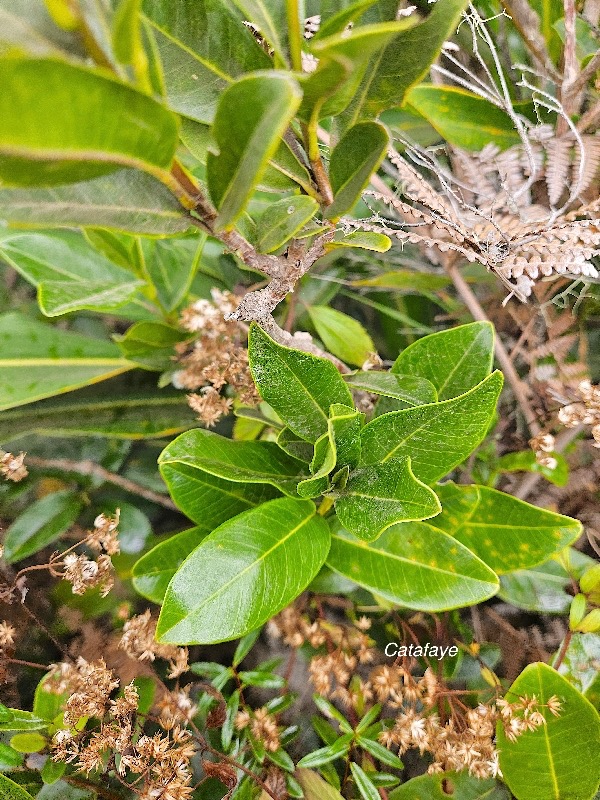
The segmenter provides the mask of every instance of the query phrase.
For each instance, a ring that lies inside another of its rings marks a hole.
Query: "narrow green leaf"
[[[343,361],[356,365],[362,366],[371,354],[376,353],[376,348],[370,336],[363,326],[355,319],[335,309],[326,306],[310,305],[307,310],[319,337],[328,350]]]
[[[229,87],[221,96],[212,130],[219,154],[209,153],[207,160],[207,178],[211,196],[219,211],[218,224],[220,228],[230,228],[244,209],[252,192],[265,170],[269,160],[275,153],[279,141],[299,105],[301,97],[299,86],[291,76],[281,73],[272,72],[261,75],[251,75],[240,79]]]
[[[3,800],[33,800],[32,796],[17,784],[4,775],[0,774],[0,794]]]
[[[596,793],[600,779],[600,762],[597,757],[600,747],[600,717],[591,704],[562,676],[546,664],[537,663],[528,665],[511,686],[507,695],[508,699],[535,696],[542,705],[555,695],[561,700],[562,708],[558,716],[553,716],[546,708],[541,711],[547,723],[532,731],[526,731],[514,741],[507,740],[500,722],[497,729],[498,746],[503,777],[509,788],[518,800],[590,800]],[[535,781],[530,780],[535,774]]]
[[[260,636],[261,628],[258,628],[242,637],[238,643],[232,661],[232,666],[237,668],[249,653]]]
[[[366,286],[384,289],[392,289],[403,292],[433,292],[446,288],[451,282],[447,276],[406,269],[391,271],[369,278],[352,281],[353,286]]]
[[[444,772],[430,775],[426,774],[409,780],[389,793],[389,800],[448,800],[449,797],[453,797],[457,800],[510,800],[510,795],[506,788],[493,779],[479,779],[472,776],[465,770],[461,772]]]
[[[342,530],[334,531],[327,563],[330,568],[372,592],[396,604],[423,611],[436,612],[476,604],[494,595],[498,589],[498,579],[488,566],[458,542],[428,523],[408,522],[395,525],[387,529],[375,543],[369,544]]]
[[[364,414],[351,407],[336,403],[331,405],[328,426],[329,436],[335,448],[338,467],[347,466],[353,468],[359,463],[361,446],[360,437],[361,430],[364,424]]]
[[[488,376],[492,368],[494,349],[494,329],[490,322],[475,322],[422,337],[406,348],[399,356],[392,367],[390,372],[426,378],[435,386],[440,400],[446,400],[465,393]]]
[[[208,533],[203,527],[196,527],[170,537],[157,545],[141,557],[135,564],[132,571],[133,581],[133,586],[139,594],[156,603],[162,603],[168,585],[172,577],[183,562]]]
[[[285,493],[295,494],[296,483],[303,477],[304,464],[286,454],[273,442],[234,441],[204,429],[196,429],[183,434],[168,445],[159,457],[159,464],[164,474],[164,468],[174,465],[182,465],[236,483],[271,484]]]
[[[360,538],[369,541],[375,540],[388,528],[398,522],[423,520],[438,515],[442,508],[436,494],[427,486],[415,478],[411,470],[410,457],[403,457],[359,469],[351,474],[347,484],[335,503],[336,512],[341,523],[346,529]]]
[[[322,748],[313,751],[298,761],[298,766],[302,768],[317,767],[329,763],[346,755],[349,750],[354,735],[350,733],[340,737],[332,744]]]
[[[333,150],[330,161],[329,174],[331,185],[334,195],[333,202],[326,209],[327,218],[334,219],[349,211],[360,197],[361,193],[385,156],[390,140],[388,131],[382,124],[375,122],[362,122],[355,125],[348,130]]]
[[[266,503],[223,524],[200,544],[182,565],[169,584],[157,628],[157,636],[160,641],[183,643],[210,643],[237,638],[258,627],[283,608],[305,589],[325,561],[329,545],[329,532],[326,522],[317,514],[312,502],[283,498]],[[293,572],[288,569],[289,563],[294,565]]]
[[[120,357],[116,346],[111,342],[91,338],[61,330],[16,313],[0,315],[0,367],[2,371],[2,383],[0,387],[0,411],[47,397],[69,391],[84,385],[100,381],[131,369],[132,365]]]
[[[318,209],[318,204],[313,198],[302,195],[288,198],[269,205],[258,219],[256,235],[257,248],[260,252],[269,253],[277,250],[281,247],[310,221]]]
[[[51,188],[15,189],[0,188],[0,218],[12,223],[31,226],[56,227],[100,226],[111,229],[136,233],[166,235],[185,231],[192,227],[184,209],[165,186],[151,176],[133,169],[122,169],[111,174],[94,179]]]
[[[485,486],[459,486],[450,482],[440,487],[438,492],[444,510],[434,523],[466,546],[499,574],[536,566],[575,542],[581,534],[582,527],[579,521],[529,504],[511,496]]]
[[[343,800],[342,796],[339,791],[328,783],[315,771],[305,768],[297,768],[295,775],[303,789],[305,800]]]
[[[373,756],[382,763],[396,769],[403,769],[403,764],[400,758],[377,741],[362,736],[358,738],[358,744],[371,755]]]
[[[0,731],[25,731],[40,730],[47,727],[47,722],[39,718],[30,712],[10,708],[6,710],[11,713],[11,720],[2,721],[0,716]]]
[[[378,790],[368,776],[356,762],[351,762],[350,765],[353,777],[357,788],[363,800],[382,800]]]
[[[367,465],[409,454],[414,475],[428,484],[436,482],[467,457],[484,438],[488,430],[503,383],[502,374],[496,371],[470,391],[451,400],[412,408],[379,416],[365,426],[362,435],[362,462]]]
[[[153,99],[99,72],[64,61],[45,59],[26,60],[7,58],[0,61],[0,83],[3,88],[0,98],[0,176],[7,185],[42,186],[89,179],[109,172],[119,167],[133,167],[156,173],[169,167],[177,145],[178,129],[176,117]]]
[[[331,362],[307,353],[276,344],[257,324],[252,324],[249,336],[249,354],[252,376],[263,399],[268,402],[291,430],[310,441],[314,442],[327,431],[329,407],[333,402],[352,407],[352,398],[339,372]]]
[[[353,247],[369,250],[374,252],[385,253],[391,248],[392,243],[390,238],[383,234],[365,231],[357,231],[335,239],[327,246],[327,250],[343,247]]]
[[[83,503],[73,491],[59,491],[45,496],[31,504],[10,526],[7,531],[4,543],[5,551],[4,557],[8,563],[14,563],[23,559],[52,543],[74,523],[83,507]]]
[[[175,345],[189,338],[190,334],[160,322],[138,322],[129,328],[125,334],[113,336],[124,358],[148,370],[160,371],[172,368],[175,352]]]
[[[425,378],[389,372],[371,370],[369,371],[361,371],[344,376],[347,384],[354,389],[388,397],[403,401],[407,405],[414,406],[435,403],[438,399],[436,390],[432,383]]]

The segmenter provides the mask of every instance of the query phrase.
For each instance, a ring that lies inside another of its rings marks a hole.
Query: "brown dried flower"
[[[28,475],[28,471],[24,464],[25,454],[23,451],[17,455],[0,450],[0,474],[7,480],[18,482],[24,479]]]
[[[600,448],[600,386],[593,386],[590,381],[586,380],[580,383],[577,390],[578,400],[560,409],[558,413],[558,420],[567,427],[577,427],[581,425],[591,425],[594,442],[594,446]]]
[[[144,614],[133,617],[125,623],[122,637],[119,644],[120,649],[124,650],[131,658],[141,661],[154,661],[157,656],[168,661],[170,668],[168,678],[176,678],[188,670],[188,648],[173,645],[160,643],[155,640],[156,628],[156,621],[152,617],[149,609]]]

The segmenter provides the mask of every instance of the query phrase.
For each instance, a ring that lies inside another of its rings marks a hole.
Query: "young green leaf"
[[[207,178],[211,196],[219,211],[218,224],[220,228],[229,228],[242,213],[253,191],[265,170],[269,160],[275,153],[279,140],[300,104],[301,94],[298,84],[292,77],[282,73],[271,72],[260,75],[250,75],[242,78],[233,84],[221,95],[212,131],[218,148],[218,154],[209,152],[207,160]]]
[[[399,400],[409,406],[415,406],[435,403],[438,399],[436,390],[432,383],[425,378],[415,376],[372,370],[367,371],[360,371],[344,376],[345,381],[351,388]]]
[[[376,418],[365,426],[362,435],[362,463],[367,465],[409,454],[414,475],[428,484],[434,483],[467,457],[484,438],[488,430],[503,383],[502,374],[496,371],[470,391],[451,400],[389,413]]]
[[[168,445],[158,458],[161,469],[174,465],[182,465],[234,483],[271,484],[285,493],[295,494],[295,486],[303,476],[304,464],[286,454],[273,442],[234,441],[204,429],[196,429],[183,434]]]
[[[508,690],[508,698],[529,697],[535,696],[540,704],[544,704],[553,696],[560,698],[562,709],[556,717],[546,709],[540,709],[546,723],[533,730],[527,730],[514,741],[508,740],[500,723],[497,728],[498,748],[500,752],[500,764],[505,782],[517,800],[556,800],[566,798],[589,800],[596,794],[600,780],[600,762],[597,757],[600,747],[600,717],[591,704],[562,676],[546,664],[536,663],[527,666]],[[535,781],[530,780],[533,773],[536,777]]]
[[[113,343],[58,329],[14,312],[0,316],[0,327],[2,383],[0,387],[0,411],[68,391],[109,378],[131,369],[132,365],[119,356],[118,348]]]
[[[403,769],[403,764],[400,758],[377,741],[361,736],[359,736],[357,741],[360,746],[379,761],[386,765],[396,769]]]
[[[313,198],[301,195],[284,199],[269,205],[258,219],[256,234],[257,249],[264,253],[270,253],[280,248],[306,225],[318,210],[318,204]]]
[[[47,744],[47,740],[46,737],[37,732],[20,733],[11,737],[10,746],[18,752],[23,753],[33,753],[38,752],[44,748]]]
[[[336,465],[337,457],[335,444],[329,432],[319,438],[315,444],[314,449],[314,455],[310,467],[312,473],[312,477],[299,482],[297,489],[298,493],[301,497],[310,498],[317,497],[322,494],[327,490],[329,482],[328,477]]]
[[[334,196],[333,201],[326,209],[327,218],[334,219],[351,210],[369,181],[372,174],[376,171],[384,157],[390,142],[389,132],[381,123],[367,121],[358,123],[348,130],[333,150],[329,167],[329,176]]]
[[[377,595],[397,604],[422,611],[435,612],[476,604],[494,595],[498,589],[498,579],[489,567],[456,540],[429,524],[421,522],[409,522],[395,525],[387,529],[375,543],[369,544],[340,529],[333,532],[330,552],[326,562],[330,568]]]
[[[428,379],[437,390],[439,400],[446,400],[455,397],[468,391],[487,377],[492,369],[494,350],[494,329],[490,322],[474,322],[422,337],[405,349],[399,356],[392,367],[390,372],[419,377]]]
[[[0,83],[3,88],[0,97],[0,176],[7,186],[42,186],[84,180],[104,174],[120,167],[135,167],[158,175],[170,166],[177,145],[178,133],[177,118],[155,100],[99,72],[69,62],[49,59],[31,59],[5,58],[0,61]]]
[[[308,440],[314,442],[327,431],[329,407],[333,402],[349,406],[353,405],[350,393],[337,369],[331,362],[302,351],[291,349],[278,344],[257,325],[252,324],[249,336],[249,354],[252,376],[263,399],[268,402],[291,430]]]
[[[576,541],[581,534],[581,522],[532,505],[506,494],[484,486],[459,486],[448,482],[437,490],[442,503],[443,511],[436,519],[435,525],[450,534],[467,547],[499,574],[532,567],[542,563]]]
[[[350,766],[356,786],[363,800],[380,800],[381,796],[378,790],[368,776],[356,762],[351,762]]]
[[[327,306],[311,305],[307,310],[319,337],[327,349],[336,356],[347,363],[362,366],[371,354],[376,353],[376,348],[370,336],[361,323],[348,315]]]
[[[74,492],[65,490],[52,493],[32,503],[15,520],[7,530],[4,544],[5,550],[4,557],[8,563],[15,563],[35,553],[53,542],[74,523],[82,509],[83,503]]]
[[[162,603],[168,585],[172,577],[183,562],[208,533],[201,527],[196,527],[170,537],[157,545],[142,556],[135,564],[132,571],[133,581],[133,586],[139,594],[156,603]]]
[[[283,498],[268,502],[223,524],[203,541],[184,562],[169,584],[157,628],[158,641],[180,643],[210,643],[238,638],[266,622],[304,590],[321,567],[327,555],[330,540],[328,527],[311,502]]]
[[[388,528],[398,522],[423,520],[438,515],[442,508],[436,494],[427,486],[415,478],[411,470],[410,457],[399,457],[380,464],[375,464],[352,472],[345,488],[334,503],[339,520],[346,529],[365,541],[374,541]]]

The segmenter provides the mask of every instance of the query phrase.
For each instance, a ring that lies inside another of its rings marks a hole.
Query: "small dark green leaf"
[[[363,800],[380,800],[381,797],[378,790],[368,776],[356,762],[351,762],[350,766],[356,785]]]
[[[338,759],[346,755],[349,750],[354,735],[351,733],[340,737],[331,745],[316,750],[303,757],[298,763],[298,766],[304,768],[317,767]]]
[[[201,527],[196,527],[175,535],[162,542],[143,555],[135,564],[132,571],[133,585],[138,593],[156,603],[162,603],[168,585],[172,577],[183,562],[208,533]]]
[[[390,372],[372,370],[353,373],[344,377],[348,385],[352,388],[392,398],[403,401],[407,405],[414,406],[435,403],[438,399],[436,390],[432,383],[425,378],[409,375],[397,374]]]
[[[76,493],[69,491],[59,491],[45,496],[31,504],[12,524],[7,531],[4,543],[5,549],[5,558],[8,563],[14,563],[27,557],[52,543],[72,525],[78,517],[83,505]]]
[[[327,431],[328,414],[331,403],[338,403],[352,407],[352,398],[339,372],[331,362],[307,353],[282,346],[273,341],[258,325],[252,324],[249,337],[249,348],[250,366],[254,380],[261,395],[273,408],[291,430],[310,441],[314,442]]]
[[[370,336],[361,323],[348,315],[327,306],[312,305],[307,308],[311,320],[320,338],[328,351],[347,363],[362,366],[371,354],[376,353],[376,348]]]
[[[157,636],[160,641],[181,643],[210,643],[237,638],[260,626],[283,608],[303,591],[321,567],[327,555],[330,540],[328,527],[311,502],[283,498],[268,502],[223,524],[196,548],[176,573],[168,587],[157,628]],[[288,569],[289,563],[294,565],[294,571]]]
[[[270,204],[258,219],[256,235],[257,248],[260,252],[269,253],[277,250],[281,247],[310,221],[318,209],[318,204],[313,198],[302,195],[289,198]]]
[[[332,204],[326,209],[326,216],[330,219],[336,218],[349,211],[360,197],[361,193],[385,156],[390,140],[388,131],[382,124],[374,122],[361,122],[350,128],[335,147],[331,155],[329,175],[334,196]]]
[[[364,737],[358,737],[358,744],[369,753],[382,763],[396,769],[403,769],[403,763],[399,757],[378,742]]]
[[[351,407],[335,403],[331,405],[328,423],[329,436],[335,447],[337,462],[337,466],[354,468],[358,463],[360,456],[360,433],[364,423],[364,414]]]
[[[257,628],[257,629],[242,637],[238,643],[232,661],[232,666],[237,668],[244,659],[245,659],[260,636],[261,628]]]
[[[312,473],[312,477],[299,482],[297,489],[298,493],[301,497],[310,498],[317,497],[327,490],[329,482],[328,477],[335,467],[337,458],[335,444],[328,432],[319,438],[315,444],[314,451],[314,455],[310,467]]]

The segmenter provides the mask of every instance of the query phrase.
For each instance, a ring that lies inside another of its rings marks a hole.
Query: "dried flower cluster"
[[[276,721],[267,708],[262,707],[255,710],[245,709],[241,711],[236,715],[235,726],[237,730],[249,729],[252,735],[257,741],[262,743],[265,748],[268,752],[276,752],[281,746],[279,735],[279,728]]]
[[[200,299],[182,312],[181,324],[186,330],[198,336],[191,342],[185,342],[177,347],[179,369],[173,376],[173,385],[193,391],[188,397],[189,406],[198,414],[200,420],[208,427],[214,426],[221,417],[229,413],[233,404],[233,397],[221,393],[226,386],[242,405],[255,405],[259,400],[249,369],[245,329],[237,322],[226,319],[237,309],[238,299],[230,293],[212,289],[212,302]]]
[[[26,453],[22,452],[17,455],[0,450],[0,474],[7,480],[15,482],[19,482],[29,475],[24,463]]]
[[[549,469],[555,469],[558,463],[556,458],[550,454],[554,452],[555,448],[555,439],[553,435],[549,433],[545,433],[534,437],[528,442],[535,455],[537,463]]]
[[[156,626],[156,620],[152,618],[149,608],[145,613],[132,618],[125,623],[119,647],[125,651],[131,658],[141,661],[154,661],[158,657],[169,661],[169,678],[176,678],[188,670],[188,650],[184,647],[160,643],[155,640]]]
[[[567,427],[577,427],[581,425],[591,425],[594,442],[594,446],[600,448],[600,386],[593,386],[590,381],[586,380],[580,383],[577,390],[578,400],[560,409],[558,413],[558,420]]]

